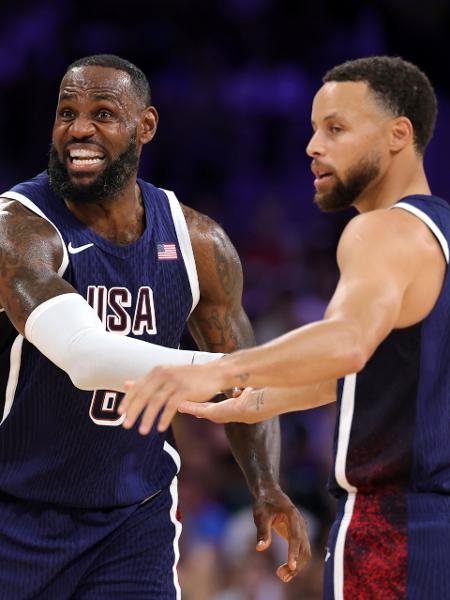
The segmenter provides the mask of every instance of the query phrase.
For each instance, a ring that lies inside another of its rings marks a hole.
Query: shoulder
[[[216,282],[222,289],[231,293],[235,291],[235,286],[242,287],[242,270],[239,257],[234,246],[222,227],[215,221],[206,215],[182,204],[181,205],[186,221],[191,241],[199,278],[200,289],[204,292],[208,289],[214,289]]]
[[[418,236],[426,230],[426,226],[413,214],[405,210],[394,208],[380,209],[361,214],[355,217],[346,225],[340,241],[351,241],[355,243],[373,243],[380,245],[392,243],[396,244],[404,238],[410,238],[412,233]]]
[[[212,253],[216,255],[220,255],[232,257],[237,257],[236,251],[231,241],[221,225],[208,216],[182,204],[181,205],[186,221],[191,241],[195,255],[199,255]]]
[[[347,224],[340,239],[337,252],[338,262],[350,254],[354,257],[358,256],[363,258],[369,255],[374,255],[380,258],[384,256],[388,257],[392,260],[409,260],[413,257],[422,256],[430,249],[433,253],[437,245],[433,234],[425,223],[412,213],[400,208],[389,208],[376,210],[356,216]]]

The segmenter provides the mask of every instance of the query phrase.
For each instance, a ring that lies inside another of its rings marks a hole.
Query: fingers
[[[201,404],[195,402],[187,401],[182,401],[178,407],[178,412],[183,413],[190,414],[199,418],[207,418],[215,422],[220,422],[215,418],[214,411],[210,408],[214,408],[215,404],[210,402],[206,402]]]
[[[178,400],[178,396],[174,394],[167,399],[163,411],[161,415],[156,429],[160,432],[166,431],[170,424],[177,411],[180,400]]]
[[[128,429],[132,428],[144,409],[145,411],[139,428],[139,432],[144,435],[149,433],[158,414],[161,409],[170,399],[174,392],[174,387],[172,383],[165,383],[161,382],[157,379],[154,383],[150,384],[144,378],[136,384],[131,386],[125,386],[128,390],[118,409],[119,414],[126,414],[126,418],[123,424],[124,428]],[[175,407],[172,416],[177,411]],[[166,415],[166,423],[168,415]]]
[[[296,574],[291,571],[287,563],[284,563],[284,564],[278,567],[276,573],[279,578],[285,583],[289,583],[294,577]]]
[[[234,398],[230,398],[217,403],[206,402],[201,404],[188,401],[184,401],[180,403],[178,408],[179,412],[190,414],[199,418],[205,418],[216,423],[241,422],[245,422],[245,416],[240,409],[239,405]]]
[[[265,550],[271,546],[272,540],[272,529],[273,517],[266,512],[254,512],[254,520],[256,528],[257,539],[256,550],[260,552]]]

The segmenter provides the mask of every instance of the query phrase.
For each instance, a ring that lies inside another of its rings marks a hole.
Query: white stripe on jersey
[[[160,188],[167,196],[177,237],[186,268],[191,290],[193,300],[191,312],[194,310],[200,298],[200,294],[198,277],[195,260],[188,228],[184,214],[174,192]]]
[[[356,493],[349,493],[346,502],[343,516],[340,525],[335,545],[334,560],[333,586],[334,590],[334,600],[344,600],[344,555],[346,534],[352,518],[354,506],[356,499]]]
[[[174,585],[176,592],[176,600],[181,600],[181,591],[178,579],[177,567],[180,555],[179,550],[179,539],[181,534],[182,528],[181,522],[178,520],[176,515],[178,506],[178,482],[177,477],[174,477],[170,486],[170,491],[172,498],[172,505],[170,511],[170,518],[175,528],[175,533],[173,545],[174,552],[173,579]]]
[[[341,401],[337,443],[337,448],[335,466],[335,477],[339,486],[348,492],[348,497],[345,506],[344,515],[342,518],[336,540],[334,556],[334,567],[333,580],[335,600],[342,600],[344,596],[344,555],[346,534],[352,518],[353,510],[356,497],[357,488],[351,485],[348,480],[346,474],[346,464],[355,404],[356,373],[345,376]]]
[[[447,263],[449,263],[449,248],[448,243],[444,235],[434,221],[425,213],[416,207],[411,205],[406,202],[400,202],[395,204],[390,208],[400,208],[405,210],[415,215],[426,224],[435,236],[440,244]]]
[[[3,415],[0,426],[10,413],[12,407],[18,382],[21,362],[22,348],[24,337],[19,334],[15,339],[11,347],[10,354],[10,364],[5,396],[5,403]]]
[[[345,376],[341,401],[337,445],[337,449],[335,465],[335,477],[339,486],[348,492],[355,492],[358,490],[348,482],[346,475],[346,462],[354,410],[356,379],[356,373]]]

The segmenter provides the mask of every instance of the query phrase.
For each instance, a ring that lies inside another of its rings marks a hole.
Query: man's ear
[[[141,144],[146,144],[152,140],[156,132],[159,118],[156,108],[152,106],[149,106],[142,112],[141,119],[138,129],[138,139]]]
[[[398,152],[404,148],[407,144],[414,144],[414,132],[412,124],[409,118],[402,116],[395,118],[392,122],[390,136],[390,149],[394,152]]]

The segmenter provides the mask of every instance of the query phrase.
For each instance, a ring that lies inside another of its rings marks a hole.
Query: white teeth
[[[86,149],[73,149],[75,150],[70,150],[69,154],[72,159],[77,158],[101,158],[102,156],[101,154],[92,150]]]
[[[97,158],[82,158],[84,159],[77,158],[73,158],[72,163],[72,164],[77,165],[82,165],[95,164],[99,163],[103,159]]]

